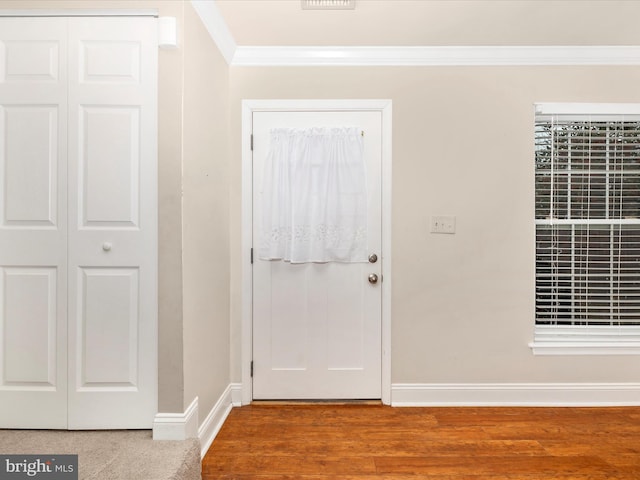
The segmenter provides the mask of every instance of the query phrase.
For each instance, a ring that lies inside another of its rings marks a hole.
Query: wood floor
[[[203,480],[294,480],[413,480],[417,479],[448,480],[507,479],[512,480],[640,480],[640,408],[397,408],[367,405],[322,405],[253,405],[233,409],[203,461]]]

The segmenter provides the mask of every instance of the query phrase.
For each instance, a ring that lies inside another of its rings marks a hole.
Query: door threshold
[[[264,400],[252,400],[251,405],[258,405],[285,406],[316,405],[367,405],[378,406],[382,405],[382,401],[379,399],[308,399],[294,400],[296,399],[288,400]]]

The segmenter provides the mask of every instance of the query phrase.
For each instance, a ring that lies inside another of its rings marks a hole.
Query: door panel
[[[103,107],[88,107],[83,106],[80,111],[79,134],[82,144],[80,155],[79,174],[82,187],[79,199],[79,214],[81,221],[81,229],[96,227],[137,227],[139,215],[140,185],[139,175],[140,165],[140,107],[107,106]]]
[[[60,44],[54,36],[49,40],[35,40],[27,36],[23,41],[17,36],[10,35],[12,39],[8,39],[2,42],[4,48],[0,54],[2,60],[1,64],[3,68],[0,72],[3,82],[22,82],[26,81],[37,82],[49,81],[54,82],[59,80],[58,76],[60,69]],[[46,30],[50,29],[51,25],[46,25]],[[40,18],[35,21],[40,23]]]
[[[59,126],[58,121],[58,110],[57,106],[41,105],[7,105],[2,108],[4,114],[0,122],[0,136],[5,139],[5,146],[0,177],[4,180],[0,187],[3,199],[2,222],[4,226],[38,226],[55,227],[57,212],[57,177],[59,159],[57,146]]]
[[[81,352],[82,360],[78,365],[78,389],[110,389],[114,387],[133,387],[133,392],[138,383],[138,317],[139,287],[138,270],[134,268],[80,268],[79,299],[81,303],[78,329],[81,333],[78,348]]]
[[[141,76],[141,43],[124,40],[112,39],[108,42],[83,39],[80,44],[79,68],[82,84],[96,83],[121,84],[139,84]]]
[[[253,358],[254,364],[253,399],[349,399],[381,397],[381,287],[367,282],[368,274],[381,274],[381,260],[374,264],[360,263],[292,264],[280,261],[265,261],[254,257],[253,272]],[[381,112],[255,112],[253,118],[254,150],[253,154],[254,224],[253,242],[255,251],[260,242],[262,169],[269,147],[269,132],[271,128],[283,127],[356,126],[364,131],[364,147],[368,187],[368,241],[370,252],[381,256]]]
[[[69,284],[70,364],[74,366],[69,372],[69,428],[150,428],[157,408],[157,178],[156,89],[155,74],[157,70],[156,20],[152,18],[127,18],[113,19],[85,18],[70,30],[69,87],[69,270],[75,281]]]
[[[350,265],[338,264],[334,266],[337,274],[327,285],[327,294],[331,301],[328,305],[327,318],[327,344],[331,347],[327,349],[327,366],[330,370],[351,369],[356,370],[365,368],[365,360],[364,356],[365,346],[363,341],[366,337],[364,316],[366,307],[363,303],[367,297],[367,293],[364,289],[372,289],[368,282],[363,282],[360,269],[349,268]]]
[[[35,18],[28,22],[21,22],[11,18],[0,18],[0,354],[0,426],[4,428],[67,428],[67,329],[66,184],[67,153],[66,146],[67,84],[66,61],[67,45],[66,20]]]
[[[3,267],[0,283],[0,303],[3,307],[2,324],[3,344],[0,374],[3,386],[39,388],[49,390],[56,387],[57,368],[56,361],[57,341],[56,334],[57,316],[56,293],[58,289],[56,282],[56,268],[28,267]]]
[[[307,270],[304,265],[286,265],[281,262],[274,262],[271,280],[271,287],[268,291],[271,295],[271,329],[281,334],[270,336],[271,367],[276,370],[305,370],[308,365],[308,355],[309,321],[305,321],[316,312],[312,307],[313,295],[309,298],[307,286]]]

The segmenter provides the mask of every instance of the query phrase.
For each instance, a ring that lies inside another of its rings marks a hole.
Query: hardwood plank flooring
[[[417,480],[498,480],[640,480],[640,408],[395,408],[378,405],[320,404],[314,405],[263,404],[234,408],[203,460],[203,480]]]

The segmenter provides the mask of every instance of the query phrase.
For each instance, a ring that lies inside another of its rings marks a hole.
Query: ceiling
[[[640,29],[637,22],[640,17],[640,1],[634,0],[356,0],[356,9],[326,11],[302,10],[300,0],[215,0],[218,8],[238,46],[466,46],[481,45],[491,46],[512,45],[640,45]]]

